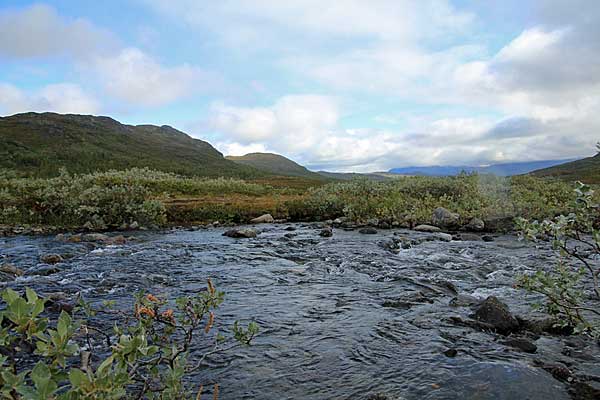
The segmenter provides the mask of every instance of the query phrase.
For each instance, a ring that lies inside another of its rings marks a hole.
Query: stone
[[[31,275],[46,276],[54,274],[60,272],[60,269],[55,266],[51,265],[41,265],[28,269],[26,272],[27,275]]]
[[[508,346],[513,347],[527,353],[531,353],[532,354],[537,352],[537,346],[532,341],[525,338],[510,338],[502,342],[503,344]]]
[[[450,300],[449,305],[455,307],[466,307],[475,305],[481,303],[480,299],[476,297],[464,294],[460,294]]]
[[[457,349],[451,348],[446,350],[442,353],[446,356],[450,358],[456,357],[458,353]]]
[[[82,240],[82,236],[81,234],[77,234],[75,235],[71,235],[67,240],[68,242],[75,243],[80,243]]]
[[[139,228],[140,226],[138,222],[136,221],[132,222],[129,226],[129,229],[134,230],[140,229]]]
[[[437,240],[447,242],[453,241],[451,240],[453,239],[452,235],[445,233],[440,232],[436,232],[431,236]]]
[[[122,245],[126,243],[127,241],[127,239],[122,235],[116,235],[118,236],[110,237],[105,241],[108,243],[114,245]]]
[[[373,227],[377,227],[379,225],[379,221],[380,222],[378,218],[371,218],[367,220],[366,225]]]
[[[492,242],[496,239],[493,236],[489,235],[483,235],[481,239],[485,242]]]
[[[333,232],[332,228],[328,227],[324,228],[320,231],[319,236],[324,237],[331,237],[333,236]]]
[[[505,335],[519,330],[520,326],[519,322],[511,313],[507,305],[494,296],[490,296],[478,307],[473,317],[478,321],[483,322],[490,326],[490,328],[497,332]]]
[[[482,219],[475,217],[470,220],[470,221],[465,227],[466,230],[477,231],[483,231],[485,228],[485,223]]]
[[[456,227],[458,224],[460,219],[460,215],[452,212],[442,207],[438,207],[433,211],[432,219],[433,225],[441,227],[448,228]]]
[[[296,227],[292,226],[289,226],[287,227],[283,230],[290,231],[296,231]]]
[[[46,254],[41,256],[40,260],[44,263],[49,264],[54,264],[59,263],[63,261],[63,257],[57,254]]]
[[[253,238],[257,237],[257,231],[254,229],[246,228],[242,228],[240,229],[232,229],[227,231],[222,235],[227,237],[236,238]]]
[[[372,227],[364,227],[366,228],[361,228],[358,232],[362,234],[377,234],[377,229],[376,229]]]
[[[349,221],[347,217],[339,217],[333,220],[333,224],[334,226],[341,225]]]
[[[11,264],[4,264],[0,266],[0,272],[11,275],[17,277],[17,276],[21,276],[25,273],[22,270],[15,266]]]
[[[414,228],[415,231],[432,233],[439,232],[441,232],[441,229],[439,227],[435,226],[422,224],[423,225],[419,225]]]
[[[462,241],[480,241],[483,239],[478,235],[470,233],[461,233],[459,234],[458,234],[453,237],[455,240]]]
[[[110,238],[107,235],[99,233],[87,233],[89,234],[84,234],[81,236],[81,240],[85,242],[95,242],[106,241]]]
[[[274,219],[272,215],[270,214],[265,214],[250,220],[250,222],[254,224],[267,223],[273,223],[274,221]]]

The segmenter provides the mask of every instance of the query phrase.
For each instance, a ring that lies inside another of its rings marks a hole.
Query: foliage
[[[225,338],[215,335],[214,348],[192,364],[189,355],[196,336],[201,333],[208,337],[215,323],[214,311],[223,300],[223,293],[217,291],[209,280],[207,290],[195,296],[177,299],[172,307],[167,301],[150,294],[137,294],[132,314],[114,311],[121,319],[121,323],[115,324],[112,336],[88,322],[95,312],[84,303],[79,312],[87,311],[87,320],[76,320],[63,310],[55,322],[44,316],[44,300],[29,288],[24,298],[10,288],[2,293],[4,310],[0,314],[1,329],[0,335],[0,396],[7,399],[124,399],[128,398],[169,399],[191,398],[200,388],[190,386],[185,377],[203,367],[204,357],[219,350]],[[251,322],[245,330],[236,322],[233,332],[238,343],[247,346],[258,332],[258,326]],[[98,349],[97,343],[104,343],[103,348]]]
[[[600,207],[595,201],[594,192],[589,186],[578,183],[573,211],[567,215],[561,215],[552,220],[536,221],[531,222],[521,218],[517,221],[522,237],[531,240],[545,239],[550,241],[554,249],[558,250],[560,258],[555,268],[548,271],[538,271],[534,274],[521,276],[518,283],[528,290],[544,295],[546,300],[544,308],[560,325],[573,327],[576,332],[586,332],[600,338],[600,266],[593,261],[600,259],[600,230],[598,226],[600,219]]]

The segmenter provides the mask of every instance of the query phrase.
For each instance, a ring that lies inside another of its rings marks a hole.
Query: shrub
[[[562,215],[552,220],[536,221],[531,222],[521,218],[517,222],[522,238],[533,240],[545,239],[550,241],[554,249],[560,253],[556,267],[548,271],[541,270],[529,275],[521,276],[517,282],[520,286],[530,291],[542,294],[546,300],[543,307],[555,320],[558,325],[573,327],[575,332],[584,332],[600,338],[600,266],[593,261],[600,259],[600,230],[598,226],[600,219],[600,208],[594,198],[594,192],[589,186],[578,183],[573,211],[567,215]]]
[[[178,299],[173,304],[150,294],[136,296],[133,313],[114,312],[122,319],[114,327],[112,336],[85,320],[77,321],[63,310],[55,321],[45,317],[45,300],[28,288],[25,297],[8,288],[2,294],[4,310],[0,314],[1,329],[0,334],[0,392],[5,399],[112,399],[143,398],[177,399],[194,397],[202,387],[191,387],[185,376],[201,368],[203,359],[189,360],[190,347],[198,333],[208,336],[215,323],[214,311],[223,300],[223,293],[216,291],[209,279],[208,290],[195,296]],[[249,344],[258,331],[257,325],[251,322],[245,330],[236,322],[233,329],[234,339],[240,344]],[[85,311],[88,319],[95,313],[83,302],[78,312]],[[225,340],[217,335],[215,349]],[[97,343],[104,343],[103,349],[98,350]]]

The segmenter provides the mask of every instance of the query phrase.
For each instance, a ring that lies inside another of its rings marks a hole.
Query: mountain
[[[508,176],[524,174],[540,169],[567,163],[574,160],[571,159],[567,160],[548,160],[529,162],[523,162],[496,164],[481,167],[469,166],[436,166],[392,168],[389,172],[391,173],[405,175],[445,176],[450,176],[457,175],[463,172],[471,173],[475,172],[485,174],[492,174],[500,176]]]
[[[243,156],[227,156],[226,158],[238,164],[251,167],[274,175],[298,177],[317,179],[324,179],[321,175],[311,171],[291,160],[281,155],[270,153],[250,153]]]
[[[26,175],[46,177],[56,175],[61,167],[67,168],[70,172],[79,173],[136,167],[144,167],[186,175],[248,177],[263,176],[264,173],[228,160],[207,142],[193,138],[169,126],[140,125],[136,126],[126,125],[108,117],[85,115],[65,115],[53,113],[26,113],[0,118],[0,168],[10,169]]]
[[[596,184],[600,184],[600,153],[595,156],[582,159],[551,167],[533,171],[532,174],[538,176],[552,176],[571,181],[579,180],[585,183]]]

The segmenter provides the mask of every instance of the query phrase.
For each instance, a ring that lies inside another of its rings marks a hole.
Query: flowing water
[[[547,335],[537,338],[537,354],[524,353],[501,343],[505,337],[454,324],[452,315],[467,319],[473,311],[469,306],[450,305],[457,294],[485,298],[493,294],[507,303],[515,314],[530,316],[534,297],[512,287],[515,275],[554,262],[552,251],[517,241],[514,236],[498,236],[494,242],[427,241],[394,254],[380,245],[398,234],[414,240],[428,235],[409,231],[381,231],[373,236],[336,229],[332,238],[319,238],[317,226],[309,224],[261,226],[262,233],[255,239],[233,239],[222,236],[223,228],[136,233],[137,240],[115,246],[60,242],[51,237],[24,237],[0,238],[0,263],[7,261],[24,269],[37,266],[41,254],[58,253],[70,258],[58,265],[60,272],[47,276],[24,276],[9,284],[20,289],[27,285],[42,293],[63,292],[70,297],[81,291],[93,304],[109,298],[124,307],[131,304],[131,294],[140,289],[171,297],[193,294],[205,287],[207,276],[227,295],[216,316],[221,329],[236,321],[257,321],[262,329],[251,347],[242,347],[208,358],[210,367],[194,377],[198,384],[220,383],[221,399],[366,399],[370,393],[383,392],[393,399],[569,399],[567,386],[542,369],[534,366],[534,361],[561,362],[582,373],[600,376],[600,353],[596,344],[567,353],[569,338]],[[459,353],[449,358],[443,352],[455,348]],[[293,225],[295,232],[284,230]]]

